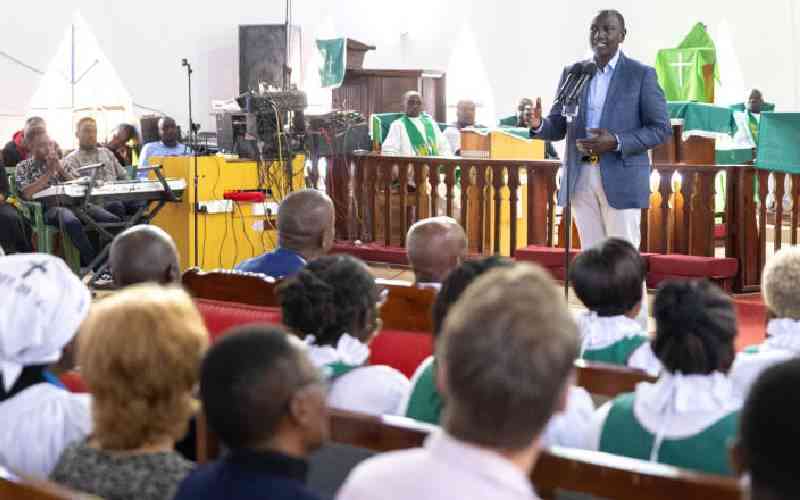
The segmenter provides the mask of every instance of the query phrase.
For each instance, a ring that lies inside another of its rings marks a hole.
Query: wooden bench
[[[558,490],[577,492],[616,500],[688,500],[693,499],[738,500],[742,497],[737,479],[692,472],[674,467],[599,452],[553,447],[543,451],[531,477],[539,495],[546,499],[554,498]],[[331,442],[381,452],[420,447],[434,427],[405,418],[387,416],[379,417],[338,410],[329,410]],[[219,456],[219,447],[216,438],[208,431],[204,418],[198,420],[198,459],[200,463],[215,459]]]
[[[576,385],[582,387],[591,394],[605,396],[611,398],[624,393],[633,392],[637,384],[643,382],[654,382],[658,379],[641,370],[621,366],[589,362],[579,359],[575,361],[576,371]]]
[[[223,270],[203,271],[198,268],[191,268],[183,273],[182,282],[185,289],[195,298],[219,300],[266,307],[280,307],[276,289],[279,281],[264,275],[233,270]],[[421,332],[429,332],[433,329],[430,310],[435,298],[435,291],[428,288],[419,288],[407,282],[377,279],[378,286],[389,290],[389,295],[381,310],[381,317],[385,328]]]

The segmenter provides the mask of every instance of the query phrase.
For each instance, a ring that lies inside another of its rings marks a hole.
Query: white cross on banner
[[[693,62],[683,62],[683,53],[679,52],[677,56],[678,58],[678,62],[670,63],[669,66],[674,68],[676,67],[678,68],[677,75],[678,73],[679,85],[682,89],[684,85],[683,80],[683,72],[684,68],[693,66]]]

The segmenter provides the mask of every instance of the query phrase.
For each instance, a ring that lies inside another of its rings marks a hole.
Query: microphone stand
[[[562,219],[564,223],[565,231],[564,261],[565,265],[564,290],[565,301],[569,299],[569,285],[570,253],[572,241],[572,226],[571,193],[570,175],[572,170],[576,167],[575,154],[576,148],[575,119],[579,111],[578,98],[572,102],[565,102],[562,108],[562,116],[566,118],[567,125],[564,170],[565,168],[564,179],[566,200]]]
[[[199,260],[199,227],[198,229],[199,218],[198,214],[200,209],[199,194],[199,180],[198,167],[197,148],[193,138],[194,130],[194,124],[192,114],[192,105],[191,76],[193,71],[187,59],[183,57],[181,65],[187,67],[188,95],[189,131],[189,141],[192,152],[193,160],[194,213],[194,265],[200,267]]]

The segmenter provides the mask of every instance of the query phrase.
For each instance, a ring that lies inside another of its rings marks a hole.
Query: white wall
[[[258,2],[247,0],[172,2],[141,0],[132,3],[119,0],[42,0],[11,3],[0,20],[0,50],[44,71],[53,56],[75,9],[81,11],[136,103],[174,115],[185,126],[188,121],[185,72],[179,63],[186,56],[194,66],[194,118],[207,130],[211,130],[210,100],[232,98],[238,91],[237,25],[283,22],[284,2],[277,0]],[[588,22],[601,4],[586,0],[535,1],[527,0],[406,0],[402,2],[383,0],[302,0],[294,4],[294,22],[303,26],[306,52],[315,33],[321,30],[358,39],[378,46],[366,58],[366,67],[446,69],[461,23],[469,23],[479,42],[481,60],[488,73],[497,115],[507,115],[520,97],[541,95],[546,103],[552,98],[561,68],[588,53]],[[652,65],[657,49],[676,45],[695,22],[704,21],[712,31],[725,19],[734,35],[733,44],[745,87],[760,86],[768,100],[776,102],[780,110],[800,109],[798,57],[800,53],[800,8],[791,0],[763,0],[756,5],[722,0],[686,0],[654,1],[612,0],[601,7],[620,9],[627,18],[628,37],[624,47],[626,53]],[[0,57],[0,142],[5,140],[24,114],[40,77]]]

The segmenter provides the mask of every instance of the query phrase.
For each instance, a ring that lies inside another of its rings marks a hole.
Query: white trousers
[[[641,217],[641,209],[616,209],[610,206],[603,188],[600,170],[599,166],[584,165],[572,196],[572,210],[581,242],[582,249],[586,249],[599,243],[609,237],[616,237],[629,241],[635,248],[639,248],[641,237],[640,229]],[[648,315],[649,311],[646,284],[643,284],[643,293],[641,310],[636,318],[646,332],[648,328]]]

